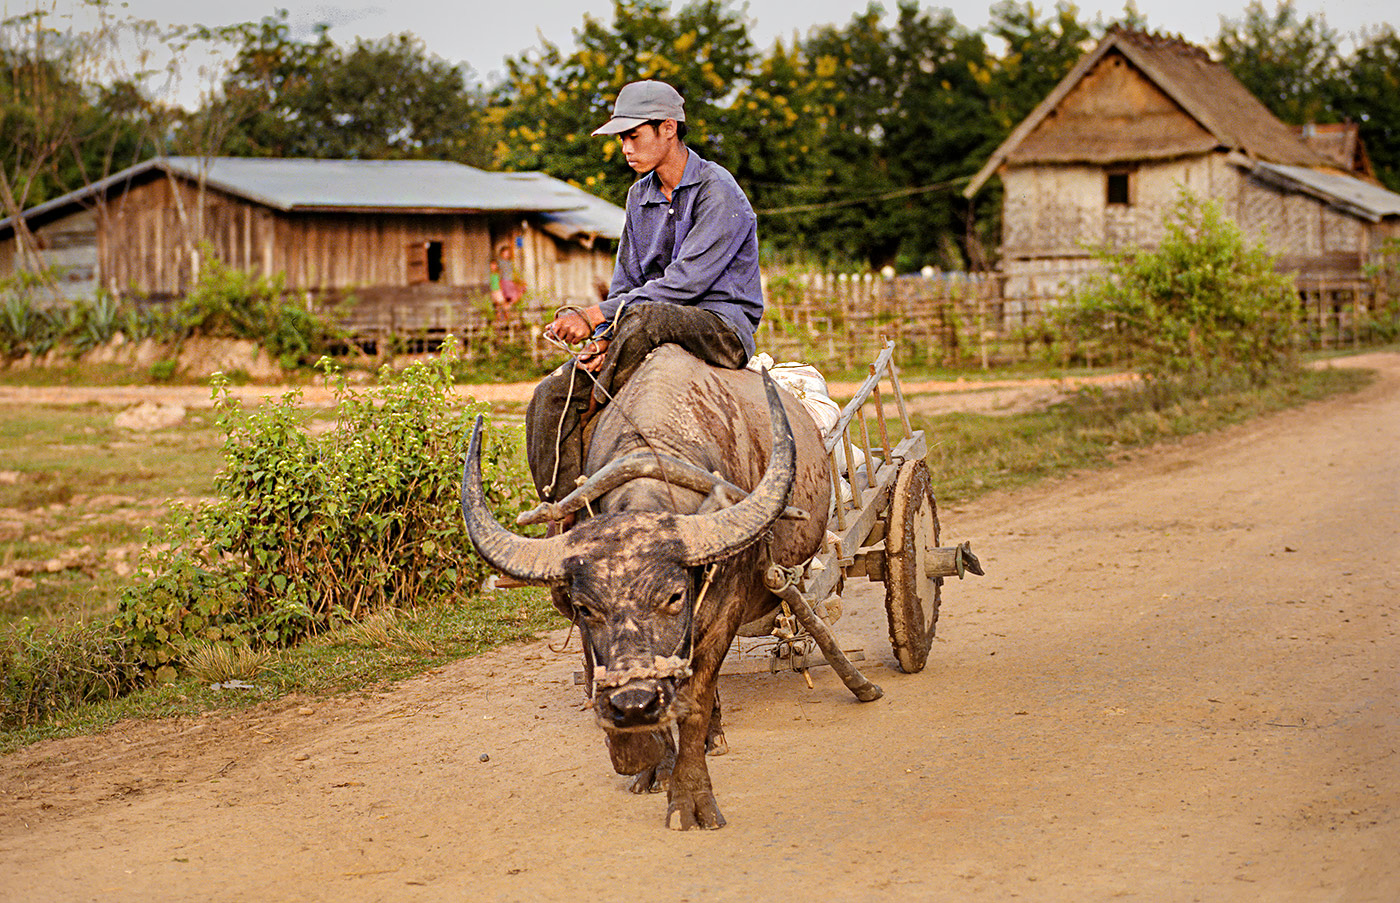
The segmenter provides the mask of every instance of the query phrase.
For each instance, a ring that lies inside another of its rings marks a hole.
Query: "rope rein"
[[[579,365],[579,357],[598,354],[597,345],[598,339],[592,337],[577,346],[573,346],[546,331],[544,338],[548,342],[568,355],[573,364],[570,370],[567,398],[572,399],[578,373],[582,372],[593,384],[594,389],[601,392],[609,405],[614,399],[612,393],[601,383],[594,373]],[[554,463],[549,484],[545,488],[544,493],[549,496],[555,496],[562,453],[563,436],[562,431],[568,408],[567,401],[562,408],[555,430],[554,449]],[[617,409],[619,413],[646,447],[660,461],[661,453],[625,410]],[[565,313],[576,313],[587,322],[587,317],[583,309],[575,305],[565,305],[556,309],[555,320]],[[614,333],[626,304],[619,304],[606,331],[607,336]],[[666,485],[673,508],[677,506],[671,482],[663,474],[662,479]],[[587,511],[591,517],[593,512],[590,504]],[[581,421],[579,427],[581,433],[584,426]]]

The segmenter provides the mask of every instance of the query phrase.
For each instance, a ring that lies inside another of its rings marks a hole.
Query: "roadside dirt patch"
[[[192,409],[207,408],[213,405],[209,388],[199,386],[0,386],[0,404],[33,404],[65,406],[91,404],[117,408],[132,408],[144,404]],[[988,406],[986,402],[971,397],[991,393],[985,397],[998,399],[989,405],[994,409],[1006,398],[1037,399],[1054,397],[1086,385],[1120,385],[1130,383],[1135,377],[1121,373],[1108,373],[1097,376],[1061,379],[916,381],[903,384],[907,395],[934,395],[937,400],[925,399],[922,403],[936,407],[947,404],[947,410],[957,410],[960,403],[975,409]],[[529,401],[537,382],[527,382],[461,385],[456,388],[460,394],[488,403],[524,403]],[[230,395],[248,404],[257,403],[267,398],[280,398],[291,387],[260,385],[230,386]],[[333,402],[333,394],[323,386],[300,387],[305,403],[311,406],[327,406]],[[830,382],[829,389],[834,398],[849,399],[860,386],[854,382]]]
[[[1372,354],[1346,362],[1376,368],[1381,379],[1361,392],[1147,452],[1126,464],[941,512],[945,539],[971,539],[989,576],[947,586],[938,641],[925,673],[903,676],[891,664],[879,584],[852,583],[837,631],[845,645],[865,648],[867,673],[886,690],[876,703],[857,704],[825,668],[813,672],[813,690],[796,674],[741,676],[721,681],[731,751],[710,766],[729,828],[681,836],[664,830],[662,798],[627,794],[571,681],[578,646],[558,654],[566,632],[446,667],[377,694],[285,702],[249,713],[122,725],[100,736],[37,744],[0,761],[0,900],[524,900],[639,899],[741,901],[819,894],[826,900],[1393,901],[1400,898],[1400,622],[1400,355]]]

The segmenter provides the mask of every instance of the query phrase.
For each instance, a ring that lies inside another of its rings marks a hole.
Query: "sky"
[[[324,0],[112,0],[132,16],[167,24],[198,24],[212,26],[259,20],[280,8],[289,10],[289,21],[298,36],[309,36],[317,23],[329,23],[331,39],[346,46],[357,37],[371,39],[408,30],[423,39],[429,51],[454,64],[466,63],[481,79],[503,70],[503,60],[539,46],[541,38],[570,49],[585,12],[610,23],[613,0],[368,0],[335,3]],[[730,9],[747,9],[751,35],[760,48],[768,48],[775,39],[804,35],[815,25],[844,24],[868,5],[864,0],[731,0]],[[1135,0],[1153,29],[1178,34],[1199,44],[1209,44],[1220,31],[1221,18],[1241,19],[1247,0]],[[1294,6],[1302,15],[1322,13],[1329,25],[1345,37],[1365,27],[1400,21],[1392,3],[1373,0],[1295,0]],[[925,7],[950,9],[961,25],[978,30],[988,23],[991,0],[922,0]],[[61,15],[83,7],[83,0],[0,0],[0,7],[7,16],[42,5]],[[1123,0],[1085,0],[1077,5],[1081,20],[1092,21],[1097,14],[1111,20],[1123,12]],[[1053,0],[1039,0],[1036,8],[1053,10]],[[882,5],[892,12],[898,0],[887,0]],[[675,0],[672,8],[681,9],[684,0]],[[1273,9],[1275,0],[1264,0],[1267,8]]]

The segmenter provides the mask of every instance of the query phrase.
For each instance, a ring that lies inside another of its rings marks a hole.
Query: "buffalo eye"
[[[684,609],[684,596],[683,592],[678,591],[674,593],[659,606],[658,610],[663,613],[674,616],[680,615]]]

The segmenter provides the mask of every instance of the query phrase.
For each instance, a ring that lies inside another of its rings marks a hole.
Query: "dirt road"
[[[41,744],[0,760],[0,900],[144,900],[685,900],[1400,901],[1400,399],[1400,355],[1368,356],[1383,378],[1364,392],[1156,451],[1120,468],[943,511],[945,538],[972,540],[990,576],[949,586],[929,670],[909,677],[893,670],[876,583],[853,586],[838,631],[847,645],[864,645],[884,698],[860,705],[822,668],[810,690],[798,675],[728,677],[722,684],[731,753],[711,763],[728,828],[677,835],[663,829],[663,799],[626,794],[569,679],[577,658],[540,642],[456,664],[373,696],[290,702],[255,714],[122,726],[101,736]]]
[[[951,411],[1012,412],[1058,400],[1066,393],[1087,385],[1110,386],[1132,381],[1126,373],[1105,373],[1059,379],[1014,379],[914,381],[904,385],[909,394],[918,396],[913,408],[924,415]],[[210,389],[200,386],[0,386],[0,405],[98,405],[111,408],[126,408],[146,403],[195,409],[213,407]],[[459,385],[458,393],[486,403],[528,403],[536,382]],[[289,387],[244,385],[228,387],[230,395],[246,404],[257,404],[268,398],[280,398]],[[334,402],[334,394],[324,386],[311,385],[300,388],[307,405],[326,406]],[[860,383],[832,382],[829,387],[833,396],[843,400],[853,397]]]

